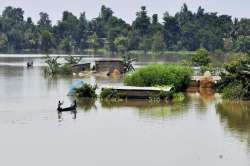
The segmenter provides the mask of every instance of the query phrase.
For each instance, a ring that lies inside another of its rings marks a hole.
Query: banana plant
[[[129,54],[124,56],[123,57],[124,71],[125,73],[135,71],[134,66],[133,68],[133,63],[136,59],[135,58],[131,58]]]

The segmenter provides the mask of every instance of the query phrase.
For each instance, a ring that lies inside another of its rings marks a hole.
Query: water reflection
[[[238,137],[243,141],[247,141],[247,143],[250,150],[250,102],[244,102],[222,101],[216,105],[216,111],[220,118],[221,123],[224,124],[225,128],[234,134]]]
[[[79,109],[79,110],[83,110],[84,112],[88,112],[93,110],[97,110],[96,101],[96,99],[90,99],[84,98],[86,99],[78,99],[77,102]]]
[[[173,103],[166,101],[156,102],[152,102],[148,100],[128,100],[116,101],[112,101],[102,100],[101,103],[101,107],[106,108],[110,108],[108,109],[115,108],[117,109],[122,108],[131,108],[137,111],[139,116],[142,118],[160,119],[164,119],[173,116],[177,116],[183,114],[189,110],[185,108],[187,107],[186,103]]]
[[[62,118],[63,114],[64,113],[68,113],[66,114],[70,113],[72,115],[72,119],[76,119],[77,117],[77,110],[73,111],[69,111],[71,112],[66,111],[64,112],[59,112],[58,110],[58,118],[59,122],[62,122],[63,120],[63,116]]]
[[[169,103],[168,105],[164,105],[156,106],[149,108],[142,108],[138,109],[139,116],[142,118],[158,119],[165,120],[169,118],[169,119],[180,118],[186,113],[190,110],[185,107],[188,105],[183,104]]]
[[[214,90],[209,88],[208,89],[204,88],[200,88],[199,91],[200,99],[202,99],[205,104],[208,105],[212,102],[214,102],[215,99],[216,101],[216,95]]]

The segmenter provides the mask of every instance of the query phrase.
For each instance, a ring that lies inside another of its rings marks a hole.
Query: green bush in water
[[[48,65],[44,68],[44,72],[45,76],[56,76],[54,75],[58,74],[60,67],[60,63],[58,63],[58,59],[60,58],[59,56],[55,57],[50,57],[48,54],[46,57],[45,63]]]
[[[170,64],[172,65],[166,64],[152,64],[154,65],[149,65],[145,67],[141,68],[134,72],[125,76],[125,78],[124,82],[126,85],[133,86],[162,86],[172,86],[174,87],[176,91],[180,91],[185,90],[185,89],[188,85],[191,79],[191,74],[192,76],[193,71],[190,67],[186,67],[181,65],[176,65]]]
[[[225,70],[226,71],[221,74],[222,79],[218,84],[218,91],[223,93],[223,97],[226,98],[239,100],[242,99],[250,99],[250,55],[248,55],[248,56],[240,58],[237,59],[226,65],[225,66]]]
[[[194,55],[193,53],[191,60],[193,64],[193,65],[198,66],[207,66],[210,62],[209,56],[209,52],[205,49],[198,49]]]
[[[64,75],[72,75],[73,71],[73,69],[72,65],[74,65],[78,63],[79,63],[82,58],[80,57],[74,57],[70,55],[64,58],[66,62],[66,63],[60,66],[59,70],[59,74]]]
[[[96,98],[97,96],[96,92],[97,86],[95,86],[97,85],[93,86],[89,84],[84,84],[81,88],[77,88],[76,91],[76,96],[79,97],[92,98]]]
[[[68,63],[63,64],[59,63],[58,60],[61,57],[52,57],[48,55],[47,56],[45,62],[47,65],[44,70],[44,72],[45,76],[49,76],[64,75],[72,75],[73,71],[73,69],[72,65],[76,64],[82,59],[79,57],[74,57],[70,55],[67,57],[65,57],[65,61]]]

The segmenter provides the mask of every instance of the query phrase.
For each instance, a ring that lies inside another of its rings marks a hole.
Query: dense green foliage
[[[177,92],[185,89],[189,83],[192,72],[192,69],[188,67],[177,65],[165,65],[153,64],[155,65],[150,65],[139,69],[129,75],[126,75],[125,79],[125,83],[126,85],[135,86],[173,86]]]
[[[193,65],[198,66],[207,66],[209,63],[210,62],[209,55],[208,51],[205,49],[200,49],[198,50],[197,50],[195,54],[192,55],[192,61]]]
[[[97,86],[95,86],[97,85],[93,86],[89,84],[84,84],[81,88],[77,88],[76,91],[76,95],[77,97],[92,98],[96,98],[97,96],[96,92]]]
[[[169,15],[167,11],[163,17],[163,22],[159,21],[157,14],[153,14],[152,17],[148,15],[146,7],[142,6],[140,11],[137,12],[136,17],[131,25],[119,18],[113,15],[114,12],[106,6],[102,6],[99,16],[91,20],[87,20],[84,12],[78,17],[68,11],[64,11],[62,15],[62,19],[53,25],[47,13],[41,12],[39,21],[35,24],[30,17],[24,19],[24,11],[20,8],[6,7],[0,16],[0,52],[3,53],[13,52],[14,53],[27,51],[28,52],[39,52],[48,53],[52,52],[74,53],[78,53],[86,49],[92,49],[93,53],[97,53],[98,49],[105,49],[111,53],[135,50],[142,50],[145,54],[149,51],[160,52],[164,50],[185,50],[194,51],[200,48],[204,48],[209,51],[213,51],[217,49],[227,50],[225,51],[234,50],[244,52],[248,52],[250,45],[249,39],[250,33],[250,19],[244,18],[240,20],[237,19],[233,20],[231,16],[214,13],[205,12],[203,8],[199,7],[197,12],[191,12],[185,3],[180,11],[173,16]]]
[[[225,98],[234,99],[250,99],[250,55],[240,59],[235,60],[229,64],[225,65],[225,70],[227,70],[223,73],[222,74],[222,79],[220,83],[219,84],[219,91],[220,89],[223,93],[223,95]]]

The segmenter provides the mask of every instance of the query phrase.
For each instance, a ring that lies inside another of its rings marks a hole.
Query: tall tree
[[[80,43],[79,47],[80,49],[84,49],[87,48],[87,44],[88,30],[88,21],[86,17],[85,12],[84,12],[80,14],[79,21],[79,37],[80,41],[79,45]]]
[[[23,14],[24,16],[24,11],[20,8],[14,8],[10,6],[8,7],[6,7],[2,14],[2,15],[4,18],[13,20],[15,22],[19,22],[19,23],[23,21],[24,17]]]
[[[44,12],[40,12],[39,14],[40,18],[37,24],[38,24],[38,27],[40,31],[42,31],[46,30],[51,31],[52,29],[52,23],[50,19],[48,14]]]
[[[51,49],[52,47],[52,35],[49,31],[45,30],[41,32],[41,37],[40,41],[41,49],[44,53],[49,54],[50,47]]]
[[[112,16],[113,15],[113,11],[108,7],[107,7],[104,5],[102,5],[101,8],[100,18],[105,22],[109,21],[109,20]]]
[[[8,48],[8,39],[6,35],[1,33],[0,34],[0,51],[2,52],[6,52]]]
[[[147,52],[151,49],[152,43],[152,39],[150,37],[144,36],[139,46],[141,50],[142,49],[144,53],[144,55],[147,55]]]
[[[118,51],[118,53],[121,53],[119,54],[123,55],[127,52],[128,44],[128,39],[127,38],[123,36],[120,36],[116,38],[114,42],[115,45]]]
[[[66,38],[62,40],[60,44],[60,48],[63,50],[64,50],[65,53],[69,55],[72,53],[73,47],[70,39],[68,38]]]
[[[90,43],[92,50],[93,48],[93,54],[94,56],[97,52],[99,45],[98,37],[96,33],[94,33],[94,34],[90,36],[89,41],[89,45]]]
[[[140,34],[140,35],[144,36],[145,35],[149,32],[150,24],[150,17],[148,17],[146,7],[144,6],[142,6],[141,9],[142,10],[136,13],[136,18],[132,25],[132,26],[134,30],[139,32]]]
[[[163,34],[160,32],[156,32],[158,33],[155,33],[152,39],[152,51],[156,53],[158,53],[163,52],[166,48],[165,42],[164,41]]]
[[[128,39],[128,50],[137,50],[141,49],[147,52],[150,40],[152,42],[157,33],[163,34],[164,42],[167,50],[185,50],[194,51],[200,48],[204,48],[210,51],[218,49],[229,51],[238,48],[234,50],[242,50],[244,44],[250,33],[250,19],[245,18],[232,20],[232,17],[227,15],[219,15],[215,12],[208,12],[200,6],[196,12],[191,12],[185,3],[179,12],[172,16],[166,12],[163,17],[163,24],[159,22],[159,18],[157,14],[149,16],[145,6],[142,6],[140,11],[136,15],[136,19],[130,25],[123,20],[115,16],[111,8],[103,5],[98,16],[90,21],[87,20],[84,11],[78,18],[69,11],[64,11],[61,19],[53,26],[48,14],[43,12],[40,13],[40,19],[35,25],[31,18],[24,19],[24,11],[20,8],[6,7],[0,15],[0,31],[3,48],[6,49],[6,41],[7,43],[7,52],[19,52],[24,50],[37,51],[44,51],[45,44],[42,45],[41,39],[50,36],[51,42],[47,46],[61,52],[63,51],[61,45],[64,43],[66,38],[72,46],[72,52],[78,52],[88,48],[93,48],[93,44],[88,41],[95,34],[99,48],[106,48],[112,52],[118,51],[115,45],[115,39],[122,36]],[[48,31],[50,35],[46,35]]]
[[[240,36],[236,42],[236,51],[237,51],[245,53],[250,53],[250,36]]]
[[[176,48],[177,43],[180,38],[181,32],[179,24],[176,18],[171,16],[166,12],[163,19],[164,21],[164,40],[166,44],[166,47],[170,50],[172,50]]]
[[[82,36],[80,34],[80,26],[78,18],[71,13],[72,12],[64,11],[63,13],[62,20],[58,22],[58,25],[56,26],[54,26],[54,33],[56,37],[57,41],[57,43],[65,42],[65,39],[70,40],[71,45],[72,43],[72,48],[80,47],[81,39]]]

